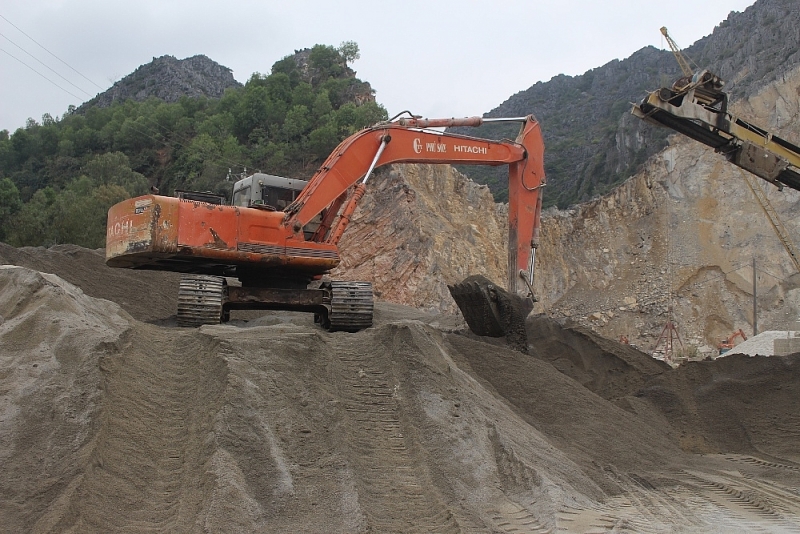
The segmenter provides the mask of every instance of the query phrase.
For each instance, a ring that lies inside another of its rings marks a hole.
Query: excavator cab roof
[[[298,193],[304,189],[308,182],[303,180],[289,178],[263,173],[255,173],[234,183],[232,201],[233,205],[243,207],[268,205],[276,209],[281,210],[290,204],[296,198]]]

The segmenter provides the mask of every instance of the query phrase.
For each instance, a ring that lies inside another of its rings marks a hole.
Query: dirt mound
[[[787,414],[797,396],[796,358],[770,358],[770,368],[734,357],[671,371],[605,339],[552,323],[529,323],[536,355],[527,355],[459,333],[457,319],[378,302],[374,327],[356,334],[324,332],[306,314],[267,313],[257,319],[191,329],[139,322],[110,301],[92,298],[57,277],[13,266],[0,270],[0,403],[0,441],[4,475],[0,480],[0,524],[10,531],[457,532],[572,531],[700,532],[789,531],[800,527],[800,465],[796,456],[797,419],[774,419],[783,404]],[[93,292],[113,291],[133,309],[148,298],[137,294],[151,273],[125,272],[131,283],[113,288],[100,287],[110,278],[86,276],[100,256],[93,251],[21,249],[22,258],[84,279]],[[747,449],[721,440],[731,429],[714,423],[705,402],[727,403],[718,416],[743,426],[751,442],[770,441]],[[702,436],[719,455],[696,456],[682,450],[681,432]]]
[[[0,522],[7,531],[31,532],[35,524],[47,525],[49,512],[58,501],[75,490],[75,482],[84,476],[95,448],[95,438],[104,400],[99,359],[102,354],[115,351],[127,333],[132,318],[110,301],[92,299],[76,287],[55,276],[17,267],[0,265],[0,314],[5,319],[0,328],[0,457],[4,468],[0,489]]]
[[[91,250],[73,245],[59,245],[48,248],[38,247],[15,248],[0,242],[0,264],[11,264],[55,275],[80,288],[89,296],[114,301],[137,320],[144,321],[160,320],[175,314],[180,275],[176,273],[126,270],[109,268],[105,264],[104,250]]]
[[[653,379],[641,391],[637,396],[648,401],[664,414],[679,436],[682,448],[695,452],[726,452],[757,454],[773,458],[781,458],[800,463],[800,413],[797,402],[800,397],[800,353],[791,356],[755,357],[732,355],[712,361],[691,362]]]
[[[584,471],[608,492],[618,491],[597,465],[611,464],[624,469],[647,469],[657,465],[665,466],[681,456],[673,442],[669,440],[663,430],[593,394],[579,383],[559,372],[547,363],[514,351],[497,349],[489,351],[485,346],[457,335],[450,335],[447,340],[456,348],[461,365],[470,369],[470,374],[485,382],[495,395],[509,404],[529,425],[542,433],[573,460],[580,463]]]
[[[544,316],[531,316],[526,323],[528,339],[533,355],[552,364],[555,368],[595,393],[608,400],[613,400],[632,395],[642,388],[647,381],[670,370],[669,365],[653,358],[630,346],[606,339],[581,326],[566,327]]]

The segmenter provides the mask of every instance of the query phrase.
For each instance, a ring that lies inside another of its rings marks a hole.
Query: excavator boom
[[[545,182],[543,159],[544,148],[539,123],[531,116],[505,120],[513,120],[521,123],[520,133],[514,142],[488,140],[425,129],[446,126],[477,126],[492,119],[476,117],[461,119],[405,119],[368,128],[344,140],[329,156],[294,203],[286,208],[285,225],[290,228],[301,229],[363,178],[367,169],[394,163],[411,163],[501,165],[509,165],[509,258],[507,287],[509,292],[529,294],[534,251],[537,245],[541,207],[541,189]],[[349,216],[339,218],[325,235],[314,236],[322,242],[336,244],[349,220]],[[520,271],[524,271],[526,279],[522,279]]]

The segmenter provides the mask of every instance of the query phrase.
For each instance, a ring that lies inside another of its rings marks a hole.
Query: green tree
[[[20,166],[32,156],[36,149],[34,138],[31,135],[27,130],[20,128],[15,131],[10,138],[11,147],[14,154],[14,161],[13,163]]]
[[[320,119],[326,118],[333,111],[333,107],[330,101],[329,95],[327,90],[321,89],[314,100],[312,109],[314,115]]]
[[[13,218],[7,235],[8,243],[14,246],[27,246],[50,245],[55,243],[53,228],[53,212],[52,207],[57,195],[53,188],[46,187],[36,191],[28,202],[23,205]]]
[[[115,184],[98,186],[86,176],[82,176],[69,184],[67,188],[56,197],[50,209],[53,220],[53,238],[56,243],[71,243],[90,248],[98,248],[104,246],[105,242],[107,213],[109,208],[114,204],[128,198],[129,194],[124,187]]]
[[[5,241],[7,238],[8,230],[15,214],[20,210],[22,206],[19,191],[11,179],[7,178],[3,178],[0,182],[0,241]]]
[[[355,108],[353,125],[356,130],[362,129],[380,122],[388,120],[388,113],[384,107],[374,102],[368,102]]]
[[[315,99],[314,91],[311,85],[305,82],[301,82],[296,85],[292,91],[291,105],[301,105],[310,108],[314,105]]]
[[[201,191],[211,191],[218,182],[224,179],[227,173],[227,166],[222,163],[222,151],[216,141],[210,135],[202,134],[196,137],[182,155],[180,161],[184,184],[175,184],[178,187]]]
[[[292,102],[292,85],[289,77],[285,74],[281,73],[277,73],[269,76],[265,79],[266,83],[267,93],[270,99],[275,102],[282,102],[288,104]]]
[[[274,74],[282,73],[288,76],[291,84],[293,86],[297,85],[302,79],[295,60],[293,56],[288,56],[273,64],[271,71]]]
[[[338,51],[346,63],[352,63],[360,58],[360,53],[359,48],[357,43],[353,41],[343,41],[338,48]]]
[[[342,75],[346,64],[345,60],[337,49],[330,45],[318,45],[313,46],[309,54],[309,63],[315,74],[312,84],[315,86],[331,77],[335,78]]]
[[[147,179],[141,174],[131,169],[129,159],[123,152],[112,152],[95,156],[86,164],[85,175],[94,187],[106,185],[118,185],[124,189],[129,197],[144,195],[150,189]]]
[[[335,123],[332,119],[330,122],[312,131],[309,135],[309,141],[308,146],[311,153],[319,160],[323,160],[334,150],[341,140]]]
[[[292,106],[286,116],[283,127],[283,131],[286,140],[300,140],[310,130],[311,124],[311,114],[307,106]]]

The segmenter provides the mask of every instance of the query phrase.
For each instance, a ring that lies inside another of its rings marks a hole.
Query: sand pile
[[[36,247],[15,248],[0,242],[0,264],[11,264],[42,272],[54,274],[74,285],[81,288],[86,295],[109,300],[118,304],[136,319],[147,322],[167,318],[175,314],[178,286],[180,275],[176,273],[163,272],[134,271],[123,269],[110,269],[105,266],[104,250],[90,250],[73,245],[58,245],[50,248]]]
[[[0,522],[10,531],[57,532],[526,532],[569,531],[704,532],[791,531],[800,529],[800,461],[795,450],[800,428],[795,412],[799,358],[727,358],[671,370],[636,350],[540,319],[528,322],[534,352],[529,356],[457,331],[458,319],[379,302],[374,327],[357,334],[323,332],[304,314],[265,313],[258,319],[190,330],[170,327],[168,299],[137,294],[168,285],[158,274],[104,269],[98,253],[75,248],[4,250],[0,254],[50,268],[87,286],[81,290],[58,277],[14,267],[0,269],[0,395],[3,474],[0,478]],[[115,295],[116,304],[89,295]]]
[[[711,361],[689,362],[650,381],[636,396],[653,403],[666,417],[684,449],[699,452],[733,452],[745,454],[757,454],[765,458],[780,458],[800,463],[800,412],[797,407],[800,396],[800,354],[783,357],[753,357],[737,354]]]

